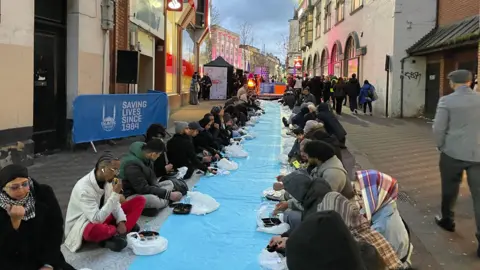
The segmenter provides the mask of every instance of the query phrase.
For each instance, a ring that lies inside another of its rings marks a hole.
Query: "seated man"
[[[289,161],[292,162],[295,160],[301,160],[300,145],[304,138],[304,130],[300,128],[296,128],[298,129],[293,130],[293,132],[296,137],[296,139],[293,146],[288,155]]]
[[[120,177],[123,181],[124,193],[128,200],[132,199],[138,196],[143,196],[146,200],[145,208],[142,214],[146,216],[156,216],[160,210],[168,206],[170,201],[177,201],[181,200],[182,196],[181,192],[173,191],[175,185],[169,180],[158,182],[157,178],[153,169],[154,161],[165,151],[165,145],[161,140],[155,139],[147,143],[141,142],[135,142],[130,146],[129,153],[121,159],[120,172]]]
[[[177,169],[183,167],[187,167],[188,169],[187,173],[184,177],[184,179],[189,179],[197,168],[205,173],[208,169],[208,167],[200,161],[197,157],[191,135],[198,133],[198,130],[191,130],[188,123],[184,122],[175,122],[175,134],[167,143],[167,154],[173,166]]]
[[[348,174],[339,158],[335,154],[333,146],[323,141],[310,141],[305,144],[304,148],[304,152],[307,157],[309,164],[316,167],[310,173],[314,179],[318,179],[322,178],[329,183],[333,191],[341,193],[345,197],[349,199],[353,198],[355,194],[350,180]]]
[[[213,122],[209,120],[210,119],[205,117],[199,121],[199,125],[201,126],[203,130],[199,132],[197,136],[193,137],[194,145],[197,153],[202,153],[207,150],[210,154],[210,155],[215,157],[217,159],[221,158],[220,150],[220,146],[216,143],[212,135],[208,130],[209,130]]]
[[[165,152],[161,152],[163,153],[155,160],[154,165],[154,169],[155,173],[158,178],[167,176],[171,172],[173,171],[173,165],[169,163]],[[145,142],[147,143],[154,139],[161,139],[163,142],[167,134],[165,129],[162,125],[158,124],[152,124],[147,130],[145,137]]]
[[[83,241],[99,243],[103,247],[119,252],[127,246],[127,242],[125,236],[129,231],[138,231],[139,227],[136,224],[145,205],[145,198],[140,197],[121,203],[123,199],[121,194],[122,190],[122,183],[116,177],[118,173],[119,161],[110,154],[105,154],[99,158],[94,169],[76,183],[72,191],[68,206],[66,215],[65,234],[66,238],[65,245],[71,252],[75,252],[80,249]]]

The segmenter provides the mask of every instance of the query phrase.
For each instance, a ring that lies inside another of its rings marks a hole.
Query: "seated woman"
[[[169,163],[166,154],[166,152],[162,152],[159,157],[155,160],[154,165],[154,170],[157,178],[164,177],[168,175],[169,173],[173,171],[173,165]],[[152,124],[147,130],[145,137],[145,142],[147,143],[154,139],[159,139],[164,141],[167,134],[166,129],[160,124]]]
[[[370,221],[373,229],[382,234],[391,245],[402,262],[411,263],[410,258],[413,249],[413,245],[411,245],[408,231],[401,217],[396,204],[398,193],[398,184],[396,180],[390,176],[375,170],[362,170],[355,173],[360,187],[363,204],[362,209],[368,221]]]
[[[332,146],[322,141],[313,141],[306,143],[304,151],[310,165],[314,165],[316,167],[312,170],[311,174],[314,179],[322,178],[329,183],[333,191],[339,192],[349,199],[353,198],[355,194],[347,173],[340,160],[335,154],[334,149]]]
[[[15,164],[5,166],[0,172],[0,268],[7,270],[18,270],[22,269],[31,270],[75,269],[66,263],[60,248],[63,240],[63,219],[60,206],[51,187],[47,185],[41,184],[30,178],[26,167]]]
[[[361,215],[359,207],[337,192],[329,192],[324,198],[318,207],[318,211],[329,211],[333,210],[340,214],[340,215],[356,240],[365,242],[375,247],[388,269],[404,269],[409,267],[401,262],[391,245],[381,234],[371,228],[369,223],[363,215]]]
[[[210,131],[216,140],[220,142],[223,146],[228,146],[230,143],[230,138],[231,138],[228,133],[225,129],[225,125],[223,117],[224,117],[224,109],[220,106],[215,106],[211,109],[211,113],[213,117],[214,121],[214,123],[211,128]]]
[[[287,265],[289,270],[321,269],[352,270],[362,270],[366,269],[358,246],[339,214],[334,211],[326,211],[313,214],[304,220],[288,239],[278,237],[271,241],[269,245],[277,245],[277,248],[286,248],[288,251]],[[381,270],[379,268],[372,270]]]
[[[330,110],[328,103],[320,103],[317,108],[317,119],[323,122],[326,131],[331,135],[335,135],[341,144],[342,149],[347,147],[345,145],[346,141],[346,137],[347,133],[341,124],[336,117]]]

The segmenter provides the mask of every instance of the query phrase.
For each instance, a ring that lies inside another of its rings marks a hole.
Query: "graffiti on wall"
[[[413,80],[419,80],[421,77],[421,73],[417,72],[405,72],[404,75],[407,78]]]

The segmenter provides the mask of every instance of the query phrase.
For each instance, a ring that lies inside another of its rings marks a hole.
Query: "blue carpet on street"
[[[202,178],[194,190],[210,195],[220,203],[220,208],[211,214],[204,216],[186,215],[188,216],[172,215],[165,221],[159,233],[169,241],[168,248],[164,253],[152,256],[137,256],[129,270],[159,269],[178,270],[259,270],[258,256],[262,249],[266,247],[271,236],[267,234],[256,231],[256,212],[262,201],[262,191],[271,186],[280,170],[277,158],[281,150],[281,138],[280,105],[268,102],[265,107],[266,114],[261,117],[259,122],[251,130],[257,135],[256,139],[244,142],[244,148],[249,154],[248,158],[235,160],[239,165],[239,169],[228,175]]]

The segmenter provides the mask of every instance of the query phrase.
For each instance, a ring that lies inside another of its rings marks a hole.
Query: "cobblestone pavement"
[[[348,133],[347,139],[353,150],[358,162],[363,159],[368,161],[371,167],[386,173],[398,179],[400,188],[399,205],[402,214],[414,233],[413,241],[416,247],[415,251],[414,262],[417,269],[480,269],[480,260],[475,255],[477,245],[475,239],[475,228],[471,197],[467,186],[463,183],[456,211],[457,233],[448,233],[441,230],[433,223],[434,215],[438,214],[440,207],[440,181],[438,169],[438,162],[439,154],[434,144],[431,129],[431,123],[421,119],[387,119],[373,116],[355,115],[345,113],[339,117]]]

